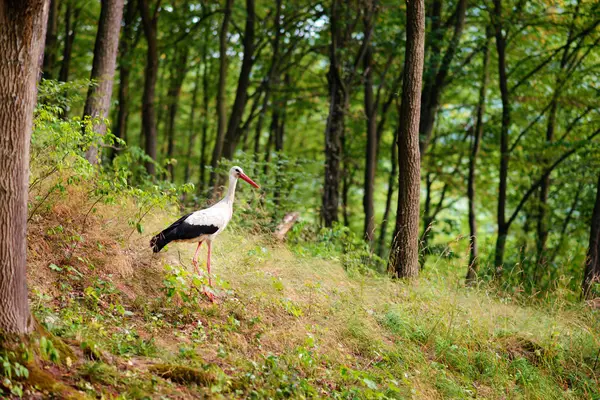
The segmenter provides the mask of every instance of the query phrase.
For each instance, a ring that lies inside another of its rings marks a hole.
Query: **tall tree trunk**
[[[270,98],[273,81],[278,72],[279,60],[279,51],[280,39],[282,34],[281,23],[281,16],[282,0],[276,0],[276,8],[274,18],[274,37],[272,43],[272,57],[271,62],[264,86],[264,95],[261,108],[255,129],[254,148],[254,159],[258,161],[258,154],[260,150],[260,141],[264,120],[266,116]]]
[[[227,122],[226,103],[226,87],[228,63],[227,56],[227,34],[232,12],[233,0],[225,0],[224,16],[219,35],[219,58],[220,62],[219,71],[219,79],[216,104],[218,117],[217,131],[216,138],[211,161],[211,170],[209,184],[210,187],[215,187],[218,174],[216,169],[221,156],[224,143]]]
[[[337,68],[332,65],[328,73],[330,108],[325,133],[325,176],[321,214],[325,227],[332,227],[334,222],[338,222],[339,191],[341,172],[342,146],[341,141],[345,127],[344,120],[348,103],[345,92],[344,91],[335,77],[335,73],[331,68]]]
[[[50,1],[42,0],[2,1],[0,3],[0,70],[0,155],[0,232],[0,333],[25,334],[30,332],[33,326],[29,308],[26,278],[26,231],[29,170],[29,152],[34,110],[36,102],[36,86],[39,75],[44,47],[46,23]]]
[[[419,121],[424,53],[425,27],[425,8],[423,0],[407,0],[407,36],[402,98],[399,117],[398,140],[399,182],[398,205],[395,230],[391,246],[388,270],[393,276],[410,278],[418,276],[419,266],[418,254],[419,224],[420,179]]]
[[[208,57],[208,44],[205,45],[203,55],[203,74],[202,78],[203,84],[203,95],[202,114],[203,118],[202,133],[200,156],[200,183],[199,185],[200,193],[203,193],[206,188],[206,172],[205,172],[207,163],[208,131],[208,125],[209,117],[208,113],[209,101],[209,80]],[[205,42],[207,43],[209,31],[207,28],[207,36]]]
[[[504,261],[504,254],[509,225],[506,219],[507,183],[509,163],[509,131],[511,120],[511,106],[509,96],[508,80],[506,68],[506,39],[503,32],[502,16],[502,0],[493,0],[494,4],[494,13],[492,17],[495,31],[496,46],[498,55],[499,83],[502,103],[502,120],[500,138],[500,157],[499,188],[497,212],[497,216],[498,234],[495,249],[495,275],[501,272]]]
[[[139,0],[139,8],[142,20],[143,29],[147,42],[147,58],[145,70],[145,76],[144,89],[142,101],[142,135],[145,139],[145,151],[149,157],[156,161],[157,153],[157,124],[155,106],[155,97],[158,68],[157,18],[159,4],[153,14],[151,14],[148,2],[150,0]],[[154,162],[146,162],[146,169],[151,176],[155,176],[156,172],[156,168]]]
[[[363,234],[364,238],[372,249],[374,242],[375,225],[374,220],[374,194],[377,160],[377,115],[374,101],[373,86],[373,61],[372,46],[368,46],[364,59],[365,78],[364,87],[364,108],[366,116],[366,123],[367,141],[365,167],[363,204],[364,214],[364,227]],[[369,32],[371,28],[367,22],[364,25],[365,32]]]
[[[590,297],[592,285],[596,283],[600,282],[600,175],[599,173],[595,204],[592,216],[590,233],[589,246],[587,255],[582,289],[583,297],[586,298]]]
[[[562,87],[562,81],[569,58],[569,52],[573,39],[573,32],[575,24],[579,11],[579,3],[578,1],[572,20],[567,37],[566,43],[564,47],[560,63],[560,68],[556,76],[555,87],[551,102],[546,132],[546,142],[549,147],[554,142],[554,135],[556,128],[556,119],[558,108],[558,101]],[[545,256],[546,244],[549,232],[547,217],[548,197],[550,186],[550,176],[547,176],[543,181],[540,187],[540,191],[538,208],[536,251],[537,270],[543,268],[547,260]]]
[[[191,170],[192,153],[195,143],[197,135],[195,127],[196,111],[198,104],[198,93],[200,85],[201,72],[201,68],[203,64],[206,51],[206,41],[202,48],[203,62],[199,62],[197,66],[192,94],[192,101],[190,109],[189,129],[188,136],[189,134],[188,145],[186,156],[184,174],[184,183],[189,182]],[[202,177],[200,177],[200,181],[202,181]]]
[[[179,101],[182,85],[188,70],[187,66],[188,52],[189,47],[185,46],[181,49],[175,49],[174,62],[172,67],[170,81],[167,93],[168,112],[167,121],[167,158],[171,160],[174,156],[175,134],[175,123],[179,105]],[[174,168],[172,163],[168,163],[167,170],[169,175],[169,179],[173,182],[175,181]]]
[[[81,8],[75,8],[73,4],[73,0],[68,0],[65,15],[65,33],[62,62],[61,63],[61,67],[59,73],[59,81],[63,82],[67,82],[69,78],[70,66],[72,55],[73,45],[77,31],[78,19]]]
[[[250,83],[250,74],[254,63],[255,31],[255,5],[254,0],[246,0],[246,15],[245,30],[243,40],[244,54],[237,87],[235,100],[232,108],[225,137],[223,151],[223,156],[228,159],[232,159],[241,134],[240,125],[247,101],[248,90]]]
[[[442,93],[445,86],[452,62],[457,51],[464,27],[467,4],[467,0],[458,0],[454,17],[455,21],[453,35],[444,54],[440,64],[438,60],[440,56],[440,45],[443,38],[443,29],[441,25],[441,18],[442,2],[438,0],[434,2],[433,10],[432,37],[432,53],[430,59],[432,66],[428,72],[426,79],[426,87],[422,94],[422,105],[420,113],[420,124],[419,128],[420,136],[420,151],[424,155],[430,140],[434,126],[436,116],[440,103]]]
[[[490,56],[489,47],[492,34],[489,26],[486,31],[486,41],[482,53],[483,62],[481,76],[481,80],[478,103],[476,111],[476,123],[473,132],[473,142],[469,161],[469,165],[467,189],[468,204],[469,238],[469,264],[466,279],[467,283],[471,282],[476,278],[479,264],[479,257],[477,237],[476,204],[476,194],[475,187],[477,159],[483,134],[483,116],[485,112],[486,94],[489,77],[489,62]]]
[[[391,154],[390,158],[392,165],[391,171],[388,177],[388,190],[386,198],[385,208],[383,217],[380,228],[380,233],[379,237],[378,250],[377,254],[381,257],[383,257],[385,248],[385,241],[387,233],[387,228],[389,221],[393,194],[395,185],[394,184],[397,178],[397,162],[398,164],[397,155],[397,135],[398,129],[395,129],[391,149]]]
[[[51,0],[50,5],[47,26],[43,67],[43,75],[45,79],[52,79],[54,75],[57,55],[57,38],[59,6],[59,0]]]
[[[124,25],[122,39],[120,42],[119,57],[119,78],[118,101],[118,111],[114,131],[115,136],[127,142],[128,138],[127,132],[127,128],[129,116],[130,99],[129,92],[129,86],[131,70],[132,66],[131,61],[132,58],[130,53],[134,50],[134,33],[135,28],[134,24],[137,12],[137,0],[127,0],[127,4],[124,17]]]
[[[124,0],[102,0],[101,5],[101,11],[95,43],[93,65],[90,79],[98,83],[89,87],[83,114],[84,118],[88,116],[99,121],[93,123],[93,129],[96,134],[102,135],[106,134],[106,125],[103,120],[108,117],[117,57],[119,37],[123,10]],[[86,159],[92,164],[98,164],[99,153],[97,145],[93,145],[86,151]]]

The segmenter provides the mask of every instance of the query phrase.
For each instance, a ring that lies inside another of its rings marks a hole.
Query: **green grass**
[[[349,268],[348,259],[325,247],[291,248],[233,226],[214,244],[213,267],[218,303],[211,305],[199,291],[207,277],[194,275],[191,260],[194,244],[175,244],[156,256],[146,247],[150,235],[129,234],[126,205],[102,206],[84,234],[82,249],[66,263],[63,255],[65,236],[79,225],[79,216],[64,217],[52,212],[30,229],[30,243],[43,242],[49,251],[42,256],[30,247],[30,288],[34,315],[53,333],[77,350],[78,357],[69,368],[47,360],[45,364],[64,372],[65,383],[91,397],[131,399],[180,397],[269,398],[399,398],[438,399],[477,398],[500,399],[600,398],[598,351],[600,344],[600,322],[597,311],[580,304],[557,301],[551,303],[501,296],[485,285],[473,288],[463,287],[464,259],[439,260],[415,282],[393,281],[366,268]],[[145,224],[145,232],[156,232],[174,217],[158,211]],[[65,233],[45,234],[51,226],[63,226]],[[176,371],[183,371],[181,376],[164,373],[164,365]]]

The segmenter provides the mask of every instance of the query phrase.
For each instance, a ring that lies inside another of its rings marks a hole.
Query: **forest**
[[[600,2],[589,0],[47,0],[0,1],[0,398],[96,398],[100,399],[225,398],[453,399],[457,398],[600,399]]]

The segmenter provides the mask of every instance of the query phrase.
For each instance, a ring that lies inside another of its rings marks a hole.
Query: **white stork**
[[[202,243],[206,241],[208,246],[207,265],[209,284],[212,288],[211,276],[210,278],[211,248],[212,240],[225,229],[232,216],[235,191],[238,178],[241,178],[256,188],[260,188],[260,186],[247,176],[240,167],[234,166],[229,170],[229,184],[226,196],[220,201],[209,208],[193,212],[185,215],[158,234],[151,239],[150,245],[154,253],[158,252],[170,242],[179,241],[190,241],[198,243],[192,262],[198,274],[197,255]],[[212,293],[204,291],[211,301],[215,299]]]

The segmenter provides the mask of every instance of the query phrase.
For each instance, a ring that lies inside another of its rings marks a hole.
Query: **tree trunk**
[[[600,176],[599,174],[595,204],[592,215],[589,244],[589,247],[587,255],[583,282],[582,285],[583,298],[589,298],[591,294],[592,285],[596,283],[600,282]]]
[[[118,101],[118,111],[114,131],[115,136],[127,142],[128,138],[127,131],[130,104],[129,87],[131,68],[131,53],[134,49],[134,40],[133,36],[135,28],[134,24],[137,12],[137,0],[127,0],[127,4],[124,17],[124,25],[122,39],[120,42],[119,57],[119,78]]]
[[[63,82],[67,82],[69,77],[70,64],[72,57],[72,51],[75,38],[79,14],[81,9],[79,8],[74,10],[73,0],[68,0],[65,16],[65,41],[63,49],[63,56],[59,73],[59,81]]]
[[[345,93],[342,89],[334,76],[335,72],[332,72],[333,64],[328,73],[330,108],[325,133],[325,173],[321,214],[325,227],[332,227],[334,222],[338,222],[339,191],[341,172],[342,146],[341,141],[345,127],[344,122],[345,115],[348,104]]]
[[[96,134],[102,135],[106,134],[106,125],[103,120],[108,117],[117,55],[124,0],[102,0],[101,5],[101,11],[95,43],[93,65],[90,79],[96,81],[97,84],[89,87],[83,117],[88,116],[95,120],[92,128]],[[92,164],[98,164],[99,152],[97,146],[93,145],[86,151],[86,159]]]
[[[33,321],[30,315],[26,277],[26,234],[27,208],[29,177],[29,152],[34,110],[36,102],[36,88],[41,66],[40,62],[44,49],[45,31],[49,5],[47,0],[4,1],[0,2],[0,72],[0,155],[0,225],[0,333],[25,334],[30,332],[33,326]]]
[[[57,38],[59,6],[59,0],[51,0],[50,5],[47,26],[43,67],[43,75],[45,79],[52,79],[54,75],[54,71],[56,63],[57,51]]]
[[[390,158],[392,166],[388,179],[388,189],[384,213],[380,228],[380,233],[377,254],[382,258],[384,254],[385,242],[390,215],[392,201],[397,171],[397,135],[398,129],[395,129],[391,149],[391,154]]]
[[[495,30],[496,45],[498,56],[499,82],[502,104],[502,120],[500,138],[500,157],[499,188],[497,212],[498,235],[496,243],[495,256],[495,274],[497,275],[501,272],[504,260],[504,251],[509,227],[506,218],[507,183],[509,163],[509,131],[511,120],[511,106],[510,102],[506,68],[506,39],[504,36],[502,22],[502,0],[494,0],[494,14],[492,18]]]
[[[264,83],[264,94],[261,109],[255,129],[254,148],[254,159],[258,161],[258,154],[260,150],[260,141],[264,120],[266,116],[270,98],[271,90],[273,85],[272,83],[278,73],[279,59],[279,46],[282,33],[281,26],[281,16],[282,0],[276,0],[276,9],[274,19],[274,37],[272,43],[272,51],[273,53],[269,70],[266,80]]]
[[[203,117],[202,134],[200,154],[200,183],[199,188],[201,194],[206,188],[206,171],[205,173],[207,162],[208,130],[208,123],[209,117],[208,113],[209,101],[209,81],[208,58],[208,44],[205,45],[203,56],[203,74],[202,78],[203,84],[203,103],[202,105],[203,109],[202,113]],[[210,31],[207,28],[207,33],[206,42],[207,42]]]
[[[188,149],[187,147],[184,174],[184,183],[189,182],[190,178],[191,168],[192,152],[195,145],[196,138],[197,136],[195,127],[196,111],[198,104],[198,93],[200,85],[201,72],[200,71],[201,67],[204,63],[198,62],[192,94],[192,101],[190,109]],[[205,41],[202,52],[204,62],[204,55],[206,52],[206,43]],[[202,181],[202,176],[199,180]]]
[[[441,25],[441,16],[442,2],[438,0],[434,4],[433,8],[432,37],[432,52],[430,59],[432,66],[428,72],[426,87],[422,95],[422,104],[419,129],[420,133],[420,153],[424,155],[432,135],[436,115],[440,104],[441,97],[452,62],[457,51],[464,27],[467,4],[467,0],[459,0],[456,6],[454,32],[440,65],[438,60],[440,56],[440,43],[443,39],[443,29]]]
[[[169,86],[167,93],[168,112],[167,125],[167,158],[171,160],[174,156],[175,134],[175,123],[178,110],[181,88],[187,72],[188,46],[185,46],[181,49],[175,49],[174,59],[174,63],[171,70],[171,74]],[[175,181],[174,168],[173,163],[168,163],[167,170],[169,175],[169,179],[173,182]]]
[[[558,99],[561,93],[563,75],[567,66],[569,56],[569,52],[573,39],[573,33],[575,22],[579,12],[579,3],[578,1],[571,23],[562,55],[560,64],[560,68],[556,76],[555,87],[550,107],[546,132],[546,142],[549,147],[554,142],[554,135],[556,128],[556,119],[558,108]],[[537,269],[543,268],[547,260],[545,256],[546,244],[549,233],[548,223],[546,215],[549,190],[550,188],[550,176],[547,176],[543,181],[540,187],[540,192],[538,208],[537,235],[536,247],[537,253]]]
[[[224,16],[219,35],[219,58],[220,62],[219,71],[219,79],[217,97],[216,103],[218,119],[216,138],[211,161],[211,170],[209,183],[209,187],[213,187],[216,185],[217,173],[216,169],[221,156],[224,143],[227,120],[226,105],[226,87],[228,62],[227,57],[227,38],[228,26],[230,22],[233,3],[233,0],[225,0]]]
[[[246,0],[246,15],[245,30],[243,40],[244,54],[237,87],[235,100],[232,107],[224,142],[223,152],[223,156],[230,160],[232,159],[241,134],[240,124],[247,102],[248,89],[250,84],[250,75],[254,63],[255,31],[255,5],[254,0]]]
[[[155,104],[155,96],[158,68],[157,25],[158,9],[151,15],[149,7],[148,0],[139,0],[139,8],[142,20],[143,29],[147,42],[147,58],[145,70],[145,74],[144,89],[142,101],[142,135],[145,139],[145,150],[147,154],[152,160],[156,160],[157,152],[157,130]],[[146,162],[146,169],[151,176],[155,176],[156,172],[156,168],[154,162]]]
[[[419,123],[424,52],[425,28],[425,9],[423,0],[407,0],[407,35],[402,98],[399,117],[398,140],[399,175],[399,184],[398,205],[395,230],[391,246],[388,270],[394,277],[417,277],[419,269],[418,255],[420,183]]]
[[[475,189],[476,169],[477,160],[483,133],[483,116],[485,112],[486,92],[489,79],[489,61],[490,57],[489,46],[492,33],[488,26],[486,33],[486,42],[482,51],[483,62],[482,69],[478,103],[476,111],[476,124],[473,131],[473,143],[469,160],[469,165],[467,189],[468,204],[469,238],[470,243],[469,254],[469,264],[466,279],[467,283],[471,282],[476,279],[479,263],[479,258],[477,236],[476,209],[476,193]]]
[[[373,60],[372,47],[368,46],[364,59],[365,78],[364,87],[364,106],[366,117],[367,146],[366,151],[363,204],[364,214],[364,227],[363,236],[372,249],[373,249],[375,228],[374,217],[374,194],[377,160],[377,115],[374,102],[373,87]],[[365,22],[365,32],[371,31],[371,27]]]

